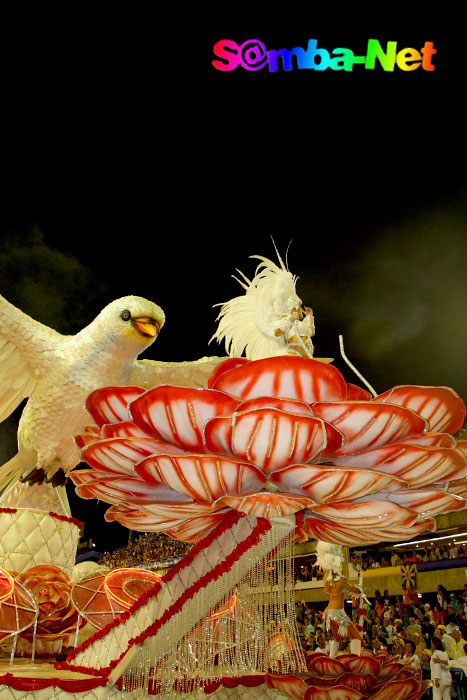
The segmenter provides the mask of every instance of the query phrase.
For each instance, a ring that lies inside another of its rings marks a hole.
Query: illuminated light
[[[127,609],[133,604],[134,600],[130,602],[126,599],[121,597],[113,590],[111,590],[110,586],[113,580],[126,574],[127,574],[129,578],[144,580],[153,582],[154,584],[161,581],[161,577],[153,572],[147,570],[128,567],[123,567],[110,571],[105,577],[103,587],[107,595]],[[124,585],[124,580],[121,587]]]
[[[223,610],[212,614],[209,619],[213,620],[214,619],[220,618],[220,617],[229,613],[235,610],[237,604],[237,600],[238,598],[237,594],[232,595],[232,600],[231,605],[228,606]]]
[[[0,582],[2,589],[5,583],[8,588],[6,592],[0,592],[0,603],[2,602],[11,596],[13,592],[15,587],[15,583],[13,578],[9,572],[4,569],[0,567]]]
[[[459,533],[447,536],[443,536],[436,538],[433,542],[429,539],[421,540],[416,541],[420,543],[430,542],[432,546],[436,542],[443,540],[460,537],[467,535],[467,532]],[[414,542],[406,542],[392,545],[392,548],[407,546],[415,544]]]

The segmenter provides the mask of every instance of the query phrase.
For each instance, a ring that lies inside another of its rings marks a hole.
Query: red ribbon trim
[[[16,513],[18,509],[14,508],[2,507],[0,509],[0,513]]]
[[[73,659],[96,641],[102,639],[114,628],[124,623],[139,609],[157,595],[161,587],[160,583],[155,584],[154,588],[144,594],[131,608],[87,640],[70,654],[65,662],[57,663],[55,669],[66,669],[98,676],[108,675],[118,664],[125,655],[130,647],[136,644],[142,644],[147,638],[155,635],[163,625],[167,623],[173,615],[179,612],[187,600],[193,598],[199,590],[229,571],[245,552],[259,542],[262,536],[270,530],[272,526],[268,520],[258,518],[258,522],[252,533],[230,553],[226,559],[202,577],[190,587],[165,611],[161,617],[152,624],[143,632],[130,640],[126,649],[106,667],[96,668],[79,666],[72,663]],[[195,546],[185,557],[161,579],[169,582],[177,573],[190,564],[196,555],[202,550],[207,548],[228,529],[245,516],[237,511],[232,510],[225,518],[221,524]]]
[[[50,511],[49,514],[52,517],[58,520],[71,523],[75,525],[79,528],[83,527],[83,523],[77,519],[73,517],[70,517],[59,514],[55,512]]]
[[[107,685],[107,678],[94,678],[74,680],[68,680],[56,678],[35,678],[17,677],[10,673],[0,676],[0,684],[7,686],[15,690],[24,691],[36,691],[51,687],[58,688],[67,692],[73,693],[90,691],[98,687]]]

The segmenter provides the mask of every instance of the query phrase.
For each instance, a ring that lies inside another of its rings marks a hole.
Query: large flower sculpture
[[[317,360],[291,356],[281,356],[253,361],[232,358],[217,367],[206,390],[162,385],[146,392],[134,387],[111,387],[98,390],[89,397],[87,407],[96,424],[76,439],[90,468],[71,473],[78,494],[84,498],[97,498],[113,505],[105,516],[137,531],[163,531],[185,542],[195,542],[210,532],[231,508],[266,519],[301,512],[299,535],[345,545],[414,537],[425,530],[435,530],[435,514],[464,509],[467,497],[465,443],[457,443],[452,435],[462,426],[466,410],[463,402],[454,390],[444,387],[398,386],[373,399],[368,392],[347,382],[334,366]]]
[[[51,565],[39,565],[29,569],[17,576],[17,581],[27,587],[34,597],[39,609],[39,615],[37,621],[36,639],[48,642],[63,640],[75,631],[78,619],[78,612],[71,601],[71,581],[65,572],[58,567]],[[34,636],[32,627],[21,633],[22,637],[31,642]]]
[[[266,679],[267,685],[294,700],[417,700],[423,696],[429,683],[420,679],[420,673],[401,663],[398,658],[391,656],[385,652],[374,655],[366,650],[364,657],[348,653],[339,655],[335,660],[321,653],[314,653],[309,656],[309,673],[300,676],[267,674]]]

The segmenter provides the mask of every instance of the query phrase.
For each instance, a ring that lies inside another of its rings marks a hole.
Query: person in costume
[[[341,546],[324,542],[318,541],[317,550],[317,562],[324,572],[324,586],[330,597],[328,605],[325,611],[325,623],[326,629],[331,631],[333,639],[330,643],[330,657],[334,659],[339,649],[339,643],[346,637],[350,637],[350,652],[360,655],[362,639],[362,635],[344,610],[344,601],[346,593],[352,596],[362,596],[362,591],[358,587],[351,584],[342,574],[343,556]]]

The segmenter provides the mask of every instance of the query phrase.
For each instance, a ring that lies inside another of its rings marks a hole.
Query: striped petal
[[[212,501],[229,494],[234,495],[257,491],[264,487],[266,478],[259,469],[252,465],[240,463],[224,458],[219,458],[209,455],[163,455],[150,457],[137,464],[134,471],[145,481],[154,484],[164,484],[172,490],[195,500]]]
[[[414,678],[406,678],[408,679],[391,681],[373,695],[371,696],[371,700],[416,700],[421,697],[430,683],[423,683]]]
[[[180,518],[164,516],[165,517],[159,517],[147,511],[142,507],[139,508],[121,503],[112,506],[107,511],[105,515],[105,520],[109,522],[117,521],[124,526],[132,530],[146,532],[160,532],[179,525],[185,522],[186,518]]]
[[[178,540],[189,543],[195,543],[199,541],[217,527],[231,509],[225,509],[209,515],[200,517],[194,517],[187,520],[183,523],[166,531],[166,534]]]
[[[242,365],[246,364],[250,362],[247,358],[229,358],[223,362],[219,363],[210,376],[208,382],[208,388],[213,388],[220,375]]]
[[[253,398],[242,402],[236,409],[238,413],[249,411],[259,408],[276,408],[286,412],[290,412],[296,414],[301,414],[311,416],[313,416],[313,412],[309,404],[302,401],[272,397],[261,397]]]
[[[448,387],[413,386],[409,385],[400,385],[376,397],[375,401],[396,404],[412,409],[429,421],[430,431],[455,433],[462,427],[466,414],[466,407],[463,401],[455,391]]]
[[[388,493],[380,492],[376,497],[380,499],[386,498],[391,501],[416,512],[425,517],[432,517],[444,513],[464,510],[467,504],[464,499],[456,495],[435,489],[429,490],[411,490],[407,489],[403,491],[392,491]]]
[[[408,481],[411,487],[421,487],[443,480],[456,473],[467,476],[467,461],[458,450],[451,448],[427,447],[397,443],[399,444],[384,447],[355,455],[335,457],[333,461],[342,466],[367,469],[373,469],[400,477]]]
[[[217,454],[227,454],[252,462],[268,473],[296,462],[305,462],[315,460],[324,452],[328,443],[328,436],[324,423],[319,419],[303,415],[286,413],[277,409],[265,408],[231,416],[218,417],[208,421],[205,427],[205,442],[208,451]]]
[[[234,413],[239,401],[232,397],[220,391],[168,386],[160,386],[147,392],[139,398],[132,402],[130,409],[133,420],[139,427],[160,439],[165,440],[189,451],[203,451],[203,427],[210,418]]]
[[[315,403],[312,407],[315,415],[331,423],[345,435],[345,444],[338,454],[354,454],[387,445],[396,443],[405,438],[423,433],[427,425],[425,420],[413,411],[407,408],[386,403],[368,402],[337,402],[333,403]]]
[[[151,455],[170,452],[174,453],[183,452],[178,448],[165,442],[155,439],[131,437],[133,438],[112,438],[89,445],[81,452],[82,459],[98,470],[106,470],[110,472],[134,474],[134,465]]]
[[[439,489],[444,491],[446,488],[448,493],[452,493],[459,496],[463,498],[467,498],[467,481],[464,479],[457,481],[451,481],[447,484],[443,483],[435,486]]]
[[[77,447],[81,449],[87,445],[91,444],[95,442],[100,439],[100,435],[95,435],[91,433],[84,433],[74,436],[74,440]]]
[[[287,356],[279,356],[253,361],[221,374],[213,385],[215,388],[246,400],[254,397],[271,396],[295,399],[309,403],[320,401],[335,401],[344,400],[347,395],[347,385],[342,375],[334,366],[317,360]]]
[[[123,502],[132,505],[152,504],[156,501],[163,501],[168,502],[188,500],[184,497],[172,491],[163,485],[148,484],[140,479],[124,475],[118,476],[111,476],[107,474],[102,478],[99,473],[93,470],[82,470],[69,474],[76,485],[76,494],[85,499],[97,498],[107,503],[116,504]]]
[[[351,383],[347,383],[347,397],[346,397],[348,401],[365,401],[372,400],[372,394],[368,391],[356,385]]]
[[[395,503],[382,500],[370,500],[370,496],[368,500],[364,500],[356,502],[328,503],[313,508],[314,512],[331,521],[362,529],[372,528],[387,528],[404,524],[406,526],[414,524],[417,519],[417,514]]]
[[[420,521],[408,527],[400,526],[388,528],[373,528],[363,529],[324,520],[309,515],[302,524],[299,533],[300,541],[304,541],[305,536],[345,546],[371,544],[383,541],[396,541],[404,539],[411,539],[428,530],[432,532],[436,530],[436,520],[430,519]]]
[[[303,700],[306,691],[308,686],[304,680],[294,675],[288,675],[268,673],[265,678],[267,688],[276,689],[281,695],[285,695],[293,700]]]
[[[402,441],[398,444],[406,444],[423,446],[444,447],[456,447],[456,441],[453,436],[447,433],[428,432],[419,436],[415,436]]]
[[[134,423],[130,421],[121,421],[123,422],[102,425],[100,437],[103,439],[107,439],[115,437],[131,438],[132,437],[154,439],[154,436],[143,430]]]
[[[346,667],[350,669],[351,672],[361,674],[372,674],[377,677],[380,671],[381,667],[379,662],[373,657],[359,656],[355,656],[347,661]]]
[[[282,490],[287,492],[303,494],[311,498],[318,503],[335,502],[355,499],[377,492],[382,489],[394,488],[399,489],[407,483],[391,476],[368,470],[314,465],[293,465],[271,475],[270,480]]]
[[[106,423],[114,423],[129,420],[128,404],[136,398],[144,393],[144,390],[138,387],[131,387],[107,387],[99,389],[90,394],[86,402],[86,408],[98,426],[100,427]]]
[[[248,515],[270,519],[271,518],[283,517],[296,512],[300,510],[314,506],[314,502],[309,498],[302,496],[280,493],[261,492],[247,495],[248,496],[226,496],[218,499],[215,504],[217,506],[227,507],[235,509]]]
[[[365,695],[367,695],[372,687],[376,685],[376,679],[374,675],[367,673],[358,673],[346,672],[339,679],[339,684],[357,691]],[[371,657],[361,657],[359,658],[366,659]]]
[[[310,673],[320,676],[331,677],[338,677],[345,673],[346,669],[343,663],[337,659],[334,659],[327,656],[320,655],[320,656],[310,659],[309,666]]]
[[[389,662],[382,666],[378,675],[378,681],[384,680],[388,681],[394,678],[404,666],[401,662]]]

